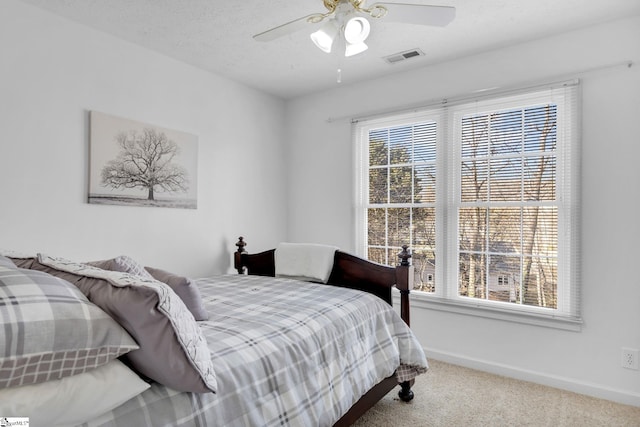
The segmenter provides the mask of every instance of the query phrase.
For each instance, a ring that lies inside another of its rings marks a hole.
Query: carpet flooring
[[[610,427],[640,427],[640,407],[629,406],[532,383],[504,377],[453,365],[430,359],[430,370],[417,378],[413,390],[416,397],[409,403],[401,402],[396,395],[399,388],[394,389],[358,420],[353,427],[429,427],[433,426],[474,427],[512,426],[587,427],[597,426]]]

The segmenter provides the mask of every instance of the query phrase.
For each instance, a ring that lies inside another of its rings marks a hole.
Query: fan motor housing
[[[324,5],[328,10],[332,11],[336,9],[338,5],[342,0],[323,0]],[[363,0],[348,0],[354,7],[354,8],[358,9],[360,5],[365,1]]]

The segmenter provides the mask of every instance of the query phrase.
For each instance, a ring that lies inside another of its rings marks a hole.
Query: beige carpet
[[[578,394],[469,369],[430,359],[430,369],[428,373],[417,378],[414,388],[415,398],[411,403],[401,402],[397,396],[397,389],[392,391],[355,423],[354,427],[405,427],[452,426],[456,427],[477,426],[538,426],[561,427],[621,426],[640,427],[640,407],[623,405]]]

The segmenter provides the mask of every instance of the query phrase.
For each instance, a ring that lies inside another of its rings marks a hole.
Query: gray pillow
[[[124,272],[150,279],[154,279],[145,269],[145,268],[130,257],[125,255],[121,255],[112,259],[88,262],[87,264],[93,266],[106,270]]]
[[[128,256],[122,255],[115,258],[98,261],[87,262],[86,264],[106,270],[124,272],[150,279],[154,279],[164,283],[171,287],[174,292],[181,298],[189,310],[197,321],[208,320],[209,316],[202,301],[200,292],[196,284],[188,278],[180,276],[174,274],[160,269],[149,267],[144,267]]]
[[[0,266],[8,267],[12,268],[16,267],[12,260],[4,256],[0,255]]]
[[[92,303],[71,283],[39,271],[35,271],[7,266],[3,259],[0,268],[0,361],[0,388],[35,384],[79,374],[106,364],[118,357],[139,347],[129,334],[105,312]]]
[[[182,300],[197,321],[208,320],[209,316],[203,303],[200,291],[196,283],[187,277],[179,276],[163,270],[151,267],[144,267],[155,279],[168,285]]]
[[[179,391],[203,392],[215,392],[217,385],[210,353],[206,341],[198,324],[183,302],[169,286],[154,279],[146,279],[136,275],[106,270],[62,259],[39,254],[38,259],[31,267],[64,278],[79,288],[87,297],[121,324],[138,343],[140,348],[127,354],[126,359],[135,370],[144,376]]]

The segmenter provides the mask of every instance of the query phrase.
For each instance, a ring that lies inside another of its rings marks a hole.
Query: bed
[[[143,267],[128,257],[90,262],[73,261],[42,254],[34,257],[0,256],[0,320],[4,337],[0,344],[0,416],[29,417],[32,425],[139,426],[348,426],[393,388],[399,386],[399,397],[406,402],[413,398],[411,387],[415,377],[429,369],[423,349],[409,328],[410,255],[405,246],[396,268],[379,265],[330,247],[290,245],[249,255],[245,240],[240,237],[233,259],[238,273],[193,280],[156,268]],[[305,276],[310,270],[281,266],[292,259],[302,259],[307,249],[323,250],[324,264],[324,277]],[[391,306],[393,286],[401,292],[400,316]]]

